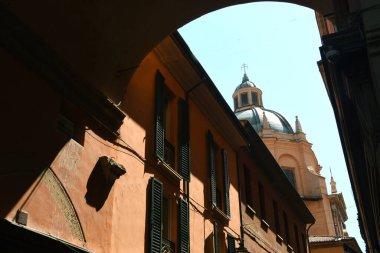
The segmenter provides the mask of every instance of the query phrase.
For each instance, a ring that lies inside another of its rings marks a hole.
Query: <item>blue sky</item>
[[[313,145],[313,149],[322,168],[321,174],[326,177],[327,188],[330,189],[330,167],[339,192],[343,192],[349,218],[346,224],[349,235],[356,237],[361,249],[365,251],[364,243],[361,237],[357,220],[357,212],[353,196],[335,120],[334,114],[316,62],[320,60],[319,49],[321,45],[315,15],[313,10],[293,4],[261,2],[228,7],[205,15],[182,27],[179,31],[197,58],[232,108],[232,93],[241,80],[243,73],[241,67],[243,63],[248,64],[247,75],[263,92],[264,107],[277,111],[287,118],[294,128],[295,115],[298,116],[307,138]]]

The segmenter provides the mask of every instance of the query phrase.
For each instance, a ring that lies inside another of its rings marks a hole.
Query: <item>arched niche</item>
[[[295,186],[296,190],[300,192],[302,188],[302,182],[299,163],[295,157],[291,155],[287,154],[282,154],[278,159],[278,163],[285,173],[292,184]],[[290,172],[293,173],[294,179],[294,184],[292,181],[289,174]]]
[[[299,168],[299,163],[295,157],[289,154],[283,154],[278,158],[278,162],[281,167],[298,168]]]

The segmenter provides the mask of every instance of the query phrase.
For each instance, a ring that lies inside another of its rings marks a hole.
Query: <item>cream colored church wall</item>
[[[335,233],[332,216],[327,193],[325,178],[319,175],[320,167],[314,152],[311,148],[311,144],[307,142],[292,142],[284,140],[279,140],[275,138],[263,138],[264,142],[282,168],[288,168],[294,170],[296,182],[296,188],[299,194],[306,199],[309,198],[317,198],[314,200],[305,200],[306,204],[316,220],[316,223],[310,228],[310,235],[334,235]]]

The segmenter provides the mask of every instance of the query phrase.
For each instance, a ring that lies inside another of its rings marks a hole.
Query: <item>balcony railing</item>
[[[162,243],[161,252],[164,253],[175,253],[175,243],[171,241],[164,238],[162,238]]]
[[[165,146],[164,153],[164,157],[165,163],[169,165],[172,169],[175,169],[175,149],[173,145],[167,140],[165,138],[165,143],[164,148]]]

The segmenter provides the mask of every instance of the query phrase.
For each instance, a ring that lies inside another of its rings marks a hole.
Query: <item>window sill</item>
[[[261,228],[265,231],[267,232],[269,227],[271,226],[263,219],[261,221]]]
[[[182,176],[179,174],[172,168],[166,163],[158,159],[157,162],[157,166],[162,169],[162,172],[163,170],[165,176],[166,176],[171,180],[177,183],[178,183],[182,180]]]
[[[223,224],[227,224],[230,220],[230,218],[221,210],[216,206],[214,204],[212,207],[213,214],[220,220],[221,220]]]
[[[276,234],[276,238],[277,244],[278,242],[281,246],[283,242],[283,238],[278,234]]]
[[[256,212],[250,205],[246,205],[246,213],[253,219],[256,214]]]

